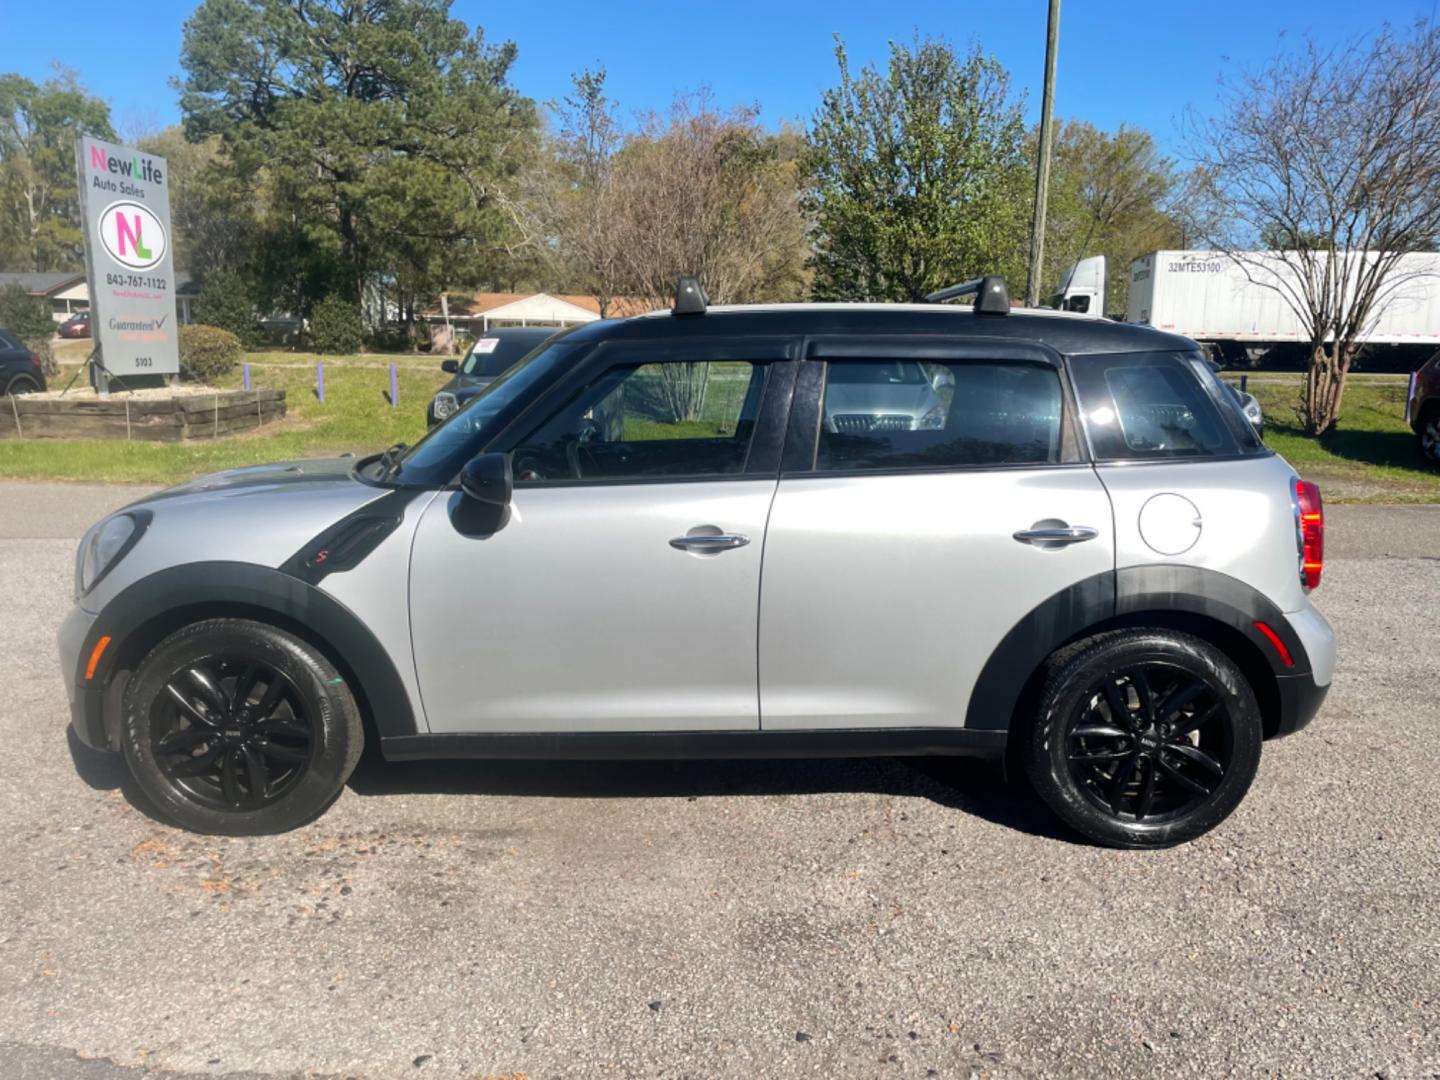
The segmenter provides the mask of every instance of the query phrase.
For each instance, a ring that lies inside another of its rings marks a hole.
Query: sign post
[[[90,361],[99,395],[107,398],[110,378],[143,375],[178,375],[179,367],[169,202],[168,165],[164,159],[87,136],[77,138],[77,158],[94,350]]]

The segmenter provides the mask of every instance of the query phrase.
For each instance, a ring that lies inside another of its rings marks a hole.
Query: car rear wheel
[[[1190,635],[1158,628],[1103,633],[1053,659],[1040,695],[1039,710],[1025,747],[1025,771],[1040,796],[1067,824],[1094,841],[1117,847],[1164,847],[1195,838],[1222,822],[1243,799],[1258,769],[1263,729],[1255,693],[1235,664],[1214,646]]]
[[[363,729],[356,702],[336,668],[307,642],[274,627],[247,619],[214,619],[191,625],[167,637],[143,659],[126,689],[122,747],[136,782],[163,814],[185,829],[204,833],[251,835],[284,831],[309,822],[335,801],[363,749]]]
[[[1419,434],[1419,447],[1423,458],[1433,467],[1440,467],[1440,407],[1431,407],[1421,419]]]
[[[30,394],[40,392],[40,384],[33,376],[25,374],[19,374],[12,377],[5,385],[5,394],[10,395]]]

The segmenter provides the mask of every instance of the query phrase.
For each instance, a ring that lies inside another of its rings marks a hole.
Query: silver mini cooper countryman
[[[1074,830],[1101,843],[1145,848],[1178,843],[1211,829],[1238,805],[1256,774],[1263,739],[1306,726],[1328,692],[1336,653],[1331,628],[1308,599],[1322,572],[1323,513],[1318,492],[1264,445],[1192,340],[1089,316],[1010,309],[1002,281],[971,283],[975,304],[711,307],[687,278],[673,311],[587,325],[546,341],[413,446],[370,457],[262,466],[209,476],[148,498],[95,524],[77,553],[76,603],[59,636],[75,731],[88,746],[123,752],[141,790],[173,821],[194,831],[245,834],[291,829],[318,816],[342,790],[368,738],[387,759],[741,757],[963,754],[1005,759]]]

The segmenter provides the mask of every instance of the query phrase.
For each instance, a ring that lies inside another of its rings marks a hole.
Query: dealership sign
[[[179,369],[167,174],[165,159],[84,136],[77,140],[92,332],[105,369],[114,376],[176,373]]]

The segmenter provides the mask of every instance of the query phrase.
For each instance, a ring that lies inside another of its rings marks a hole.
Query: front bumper
[[[57,642],[62,676],[65,681],[71,714],[71,725],[82,742],[97,750],[115,750],[105,724],[105,695],[103,687],[89,687],[83,679],[82,655],[84,644],[97,617],[77,605],[70,612],[62,623],[57,636]]]

